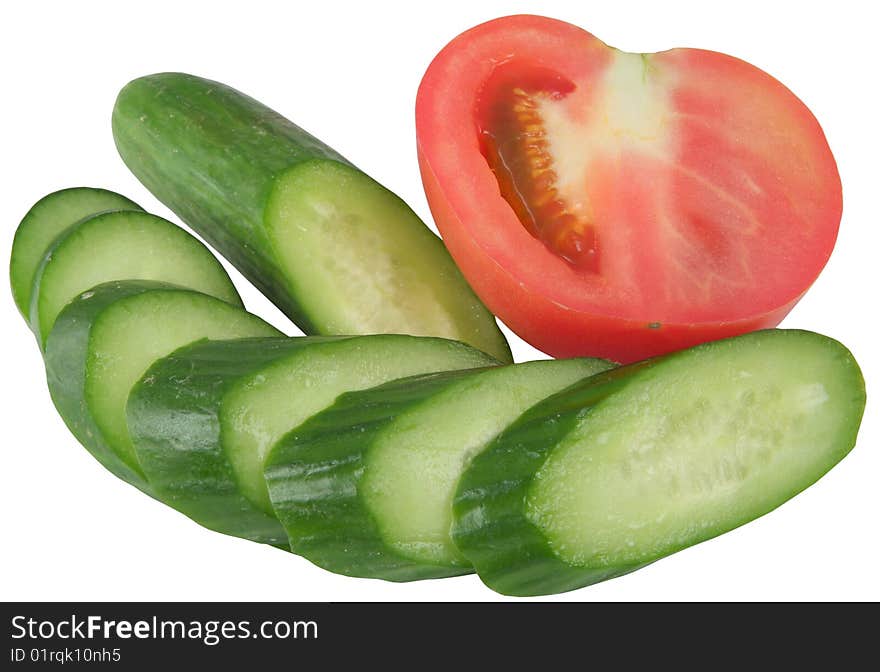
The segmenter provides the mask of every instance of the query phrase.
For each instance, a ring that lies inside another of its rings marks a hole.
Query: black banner
[[[566,660],[580,668],[615,660],[625,668],[638,659],[658,664],[695,663],[700,652],[715,652],[716,661],[704,660],[706,669],[715,669],[716,663],[754,665],[759,654],[762,670],[773,658],[788,664],[803,656],[815,665],[827,652],[838,670],[855,651],[858,638],[848,624],[857,622],[853,608],[842,605],[581,604],[524,602],[520,603],[258,603],[3,603],[5,647],[1,669],[57,669],[68,667],[135,669],[158,665],[211,664],[255,666],[270,663],[333,665],[356,660],[378,664],[407,661],[413,669],[447,662],[469,670],[480,660],[516,662],[516,669],[527,661],[541,661],[551,668]],[[837,637],[846,647],[835,647]]]

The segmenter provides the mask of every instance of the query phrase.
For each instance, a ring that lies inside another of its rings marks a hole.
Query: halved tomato
[[[779,323],[816,278],[832,251],[841,217],[841,187],[836,165],[819,123],[800,100],[772,76],[736,58],[705,50],[679,49],[652,54],[622,53],[569,23],[536,16],[509,16],[480,25],[453,39],[432,62],[420,85],[416,109],[419,161],[428,201],[444,241],[467,279],[489,308],[525,340],[553,356],[597,355],[626,362]]]

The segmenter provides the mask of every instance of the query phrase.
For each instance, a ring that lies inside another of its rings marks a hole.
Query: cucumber
[[[81,221],[58,237],[49,248],[36,273],[31,301],[31,326],[42,345],[59,312],[71,299],[90,288],[109,281],[130,279],[163,281],[209,294],[241,308],[241,300],[224,268],[202,243],[181,228],[157,216],[145,212],[115,211],[96,215]]]
[[[103,189],[83,187],[76,187],[54,192],[40,199],[27,213],[17,228],[13,241],[10,264],[10,281],[15,302],[21,314],[28,320],[30,312],[31,294],[36,272],[45,253],[57,236],[80,220],[100,212],[115,210],[142,210],[139,206],[122,195]]]
[[[444,337],[469,343],[503,361],[511,361],[510,350],[493,317],[473,293],[442,244],[402,200],[362,172],[328,146],[262,104],[223,84],[186,74],[166,73],[139,78],[126,85],[117,98],[112,117],[113,133],[121,157],[136,176],[156,196],[233,263],[247,277],[307,334],[342,334],[395,333]]]
[[[343,574],[400,581],[449,576],[471,572],[470,564],[451,542],[452,498],[459,475],[473,455],[531,405],[577,380],[608,368],[611,364],[602,360],[575,359],[533,362],[478,370],[435,374],[396,381],[369,390],[343,394],[331,408],[315,416],[283,438],[272,448],[265,471],[272,504],[290,539],[292,550],[322,567]]]
[[[864,380],[852,355],[838,342],[811,332],[770,330],[718,341],[605,373],[564,390],[530,409],[469,464],[455,494],[453,540],[490,588],[511,595],[538,595],[567,591],[626,573],[684,548],[726,532],[772,510],[820,478],[853,448],[865,404]]]
[[[58,411],[76,438],[112,473],[146,491],[150,490],[132,447],[125,420],[125,404],[131,388],[155,360],[184,345],[203,338],[229,338],[281,335],[278,331],[255,316],[216,298],[191,290],[151,281],[121,281],[103,284],[78,296],[61,311],[47,340],[44,356],[50,393]]]
[[[274,545],[287,544],[287,534],[274,516],[263,477],[263,458],[277,439],[334,401],[340,393],[418,373],[496,363],[488,355],[463,344],[442,339],[393,335],[378,336],[274,338],[203,342],[181,349],[153,364],[130,394],[127,407],[128,425],[138,459],[157,496],[206,527],[224,533]]]

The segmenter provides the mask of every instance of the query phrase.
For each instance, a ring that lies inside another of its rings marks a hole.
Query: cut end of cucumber
[[[243,492],[256,506],[271,514],[273,510],[263,473],[269,451],[282,437],[314,414],[332,404],[341,393],[371,387],[393,379],[428,372],[490,365],[497,363],[483,353],[460,343],[433,338],[416,339],[398,335],[374,335],[312,344],[242,380],[225,397],[220,416],[225,446]]]
[[[75,187],[54,192],[40,199],[23,218],[15,233],[10,260],[10,280],[15,302],[22,315],[29,319],[32,289],[37,271],[42,259],[54,240],[65,231],[84,218],[106,211],[117,210],[142,210],[139,206],[122,195],[104,189],[83,187]]]
[[[531,362],[475,372],[455,380],[441,391],[395,419],[377,438],[369,449],[361,488],[367,505],[377,522],[385,542],[404,556],[418,562],[465,566],[470,564],[451,539],[453,497],[460,477],[474,455],[529,407],[574,382],[609,368],[611,363],[590,358]]]
[[[599,402],[580,418],[574,430],[555,448],[536,475],[527,499],[527,517],[543,532],[556,555],[571,566],[599,568],[641,564],[718,535],[774,509],[821,477],[853,447],[864,404],[864,385],[857,365],[841,344],[807,332],[763,332],[685,351],[638,375],[638,381]]]
[[[510,361],[510,351],[495,322],[463,278],[440,241],[401,199],[355,168],[335,161],[310,160],[293,167],[277,180],[266,211],[266,225],[280,264],[293,286],[295,296],[305,297],[302,307],[320,333],[351,334],[388,333],[435,336],[462,341],[480,349],[503,361]]]
[[[85,383],[85,399],[95,421],[107,442],[124,462],[140,473],[140,467],[128,432],[125,409],[129,392],[154,361],[185,345],[201,339],[224,339],[282,335],[277,330],[259,318],[214,297],[182,289],[157,289],[120,299],[101,312],[91,329]],[[78,300],[88,301],[90,292],[86,292]]]
[[[31,308],[31,324],[43,344],[60,310],[77,295],[95,286],[114,280],[149,280],[162,281],[205,293],[240,307],[240,298],[222,266],[204,245],[181,228],[159,217],[143,212],[117,211],[97,215],[81,222],[53,244],[37,272]]]

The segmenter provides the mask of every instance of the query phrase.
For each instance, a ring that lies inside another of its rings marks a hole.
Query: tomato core
[[[540,107],[542,101],[562,99],[574,90],[574,83],[548,68],[526,66],[510,62],[496,67],[477,98],[475,116],[481,151],[497,180],[500,192],[527,231],[542,242],[550,251],[564,259],[578,269],[590,272],[598,272],[599,254],[595,227],[585,216],[573,212],[557,189],[558,176],[554,164]]]

